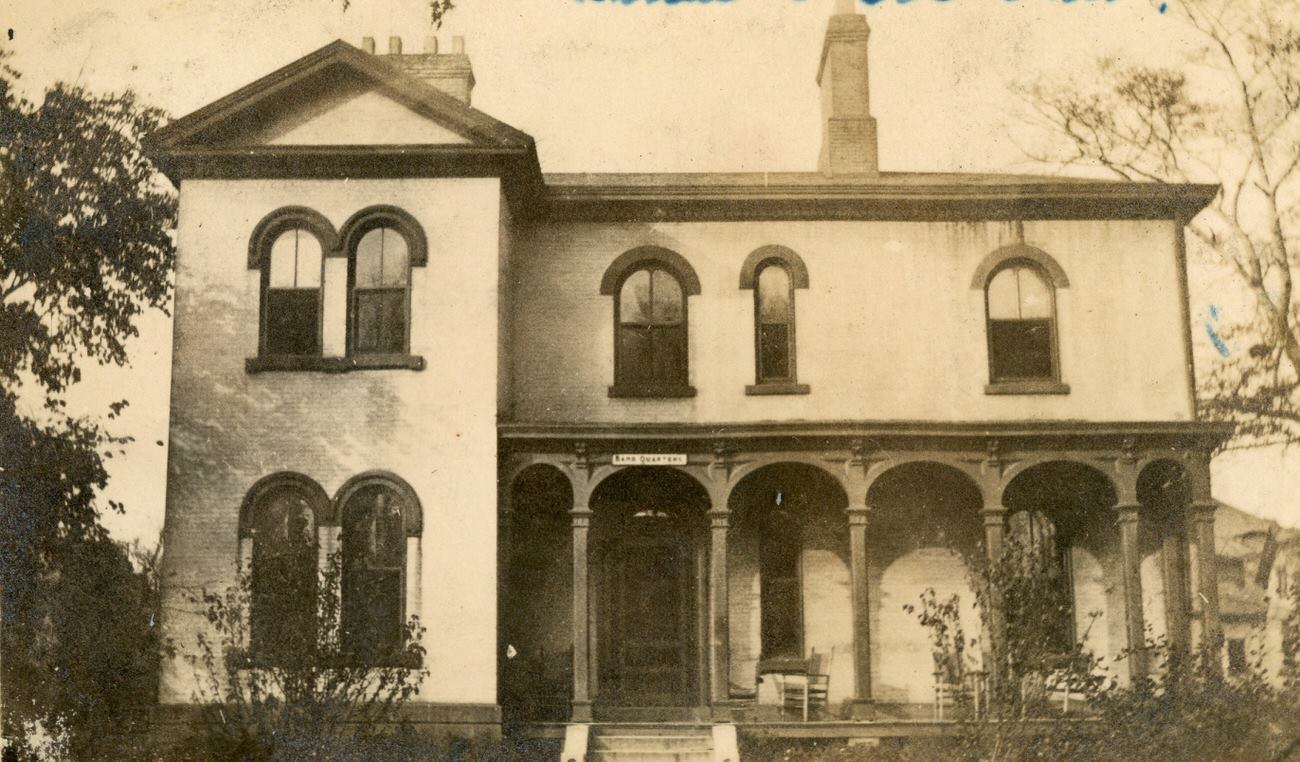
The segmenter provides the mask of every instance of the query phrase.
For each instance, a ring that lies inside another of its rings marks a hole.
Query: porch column
[[[870,508],[864,504],[850,505],[848,510],[851,574],[851,603],[853,622],[855,691],[853,717],[866,716],[872,697],[870,663],[869,600],[868,577],[868,556],[866,534]]]
[[[989,631],[982,656],[984,660],[983,668],[987,675],[990,690],[998,686],[1003,665],[1001,661],[1004,651],[1002,647],[1005,631],[1005,621],[1000,592],[995,589],[990,589],[988,620]],[[982,511],[986,556],[990,567],[998,562],[1004,551],[1007,512],[1001,501],[999,485],[985,485],[985,503]],[[994,579],[997,575],[990,575],[988,579]]]
[[[1140,568],[1141,559],[1139,546],[1140,504],[1134,501],[1120,503],[1117,507],[1121,549],[1121,559],[1125,598],[1126,631],[1130,653],[1130,678],[1136,680],[1146,676],[1147,666]]]
[[[572,721],[577,722],[590,722],[592,718],[590,652],[589,587],[588,558],[588,537],[592,514],[584,500],[580,502],[575,496],[575,503],[571,513],[572,537],[572,626],[573,678]]]
[[[1188,568],[1186,548],[1187,531],[1170,531],[1167,526],[1162,538],[1162,567],[1165,592],[1166,622],[1171,650],[1177,653],[1186,653],[1190,642],[1188,591],[1190,587],[1187,580]],[[1190,524],[1190,515],[1181,523]]]
[[[1217,577],[1217,556],[1214,537],[1215,503],[1207,500],[1195,500],[1190,507],[1190,518],[1197,549],[1196,560],[1197,596],[1201,602],[1202,620],[1201,644],[1204,649],[1217,654],[1222,645],[1222,638]],[[1212,665],[1217,668],[1220,663],[1215,658]]]
[[[730,700],[729,679],[728,556],[728,533],[730,522],[730,513],[725,507],[718,509],[715,502],[715,509],[709,511],[710,525],[709,603],[710,679],[710,702],[716,706]]]

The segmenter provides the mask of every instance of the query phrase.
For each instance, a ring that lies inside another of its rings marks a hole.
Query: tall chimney
[[[852,0],[837,0],[834,12],[828,22],[817,79],[820,88],[823,132],[819,171],[826,174],[879,174],[876,120],[870,115],[868,54],[870,29],[864,16],[856,13]]]

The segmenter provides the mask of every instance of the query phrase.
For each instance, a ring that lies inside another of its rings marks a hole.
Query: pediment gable
[[[532,147],[531,137],[467,105],[456,98],[382,60],[339,40],[209,105],[179,119],[154,134],[151,143],[155,151],[162,154],[195,150],[298,146],[405,146]]]

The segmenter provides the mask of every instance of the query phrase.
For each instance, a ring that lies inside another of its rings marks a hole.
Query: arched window
[[[260,271],[258,359],[250,361],[250,369],[305,369],[319,362],[322,352],[322,320],[324,259],[337,250],[337,235],[329,221],[314,210],[303,207],[284,207],[269,214],[258,223],[249,237],[248,268]]]
[[[808,272],[798,254],[783,246],[769,245],[752,252],[741,267],[740,288],[754,290],[754,324],[756,383],[746,388],[747,394],[807,394],[809,386],[797,383],[796,361],[795,290],[808,287]]]
[[[405,612],[406,540],[419,533],[418,508],[409,487],[386,477],[373,476],[356,479],[341,492],[342,543],[343,547],[341,633],[345,651],[362,664],[384,663],[396,657],[404,647]]]
[[[262,481],[250,493],[241,517],[241,536],[251,542],[251,583],[250,642],[253,659],[260,663],[281,664],[310,655],[316,640],[317,542],[316,530],[318,514],[328,510],[328,500],[317,485],[304,477],[285,473]]]
[[[687,296],[700,293],[699,281],[690,265],[678,254],[658,247],[646,246],[626,252],[615,260],[607,270],[601,284],[601,293],[614,296],[615,343],[614,384],[609,390],[610,396],[657,397],[694,396],[694,389],[689,386]]]
[[[426,264],[427,246],[423,231],[413,217],[399,209],[384,206],[368,208],[357,213],[345,224],[342,237],[348,258],[348,353],[355,361],[389,363],[406,357],[409,353],[411,320],[410,307],[411,268]]]
[[[993,272],[985,287],[990,380],[993,385],[1010,382],[1055,382],[1059,380],[1054,288],[1043,270],[1034,262],[1018,259],[1006,262]]]
[[[792,383],[794,379],[794,292],[789,274],[783,265],[771,261],[760,268],[757,280],[758,286],[755,290],[755,320],[757,375],[757,383]]]

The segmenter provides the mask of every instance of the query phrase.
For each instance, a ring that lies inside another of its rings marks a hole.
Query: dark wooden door
[[[602,679],[602,694],[614,703],[630,706],[680,706],[694,703],[695,612],[693,547],[686,539],[669,533],[665,536],[640,537],[617,543],[610,556],[606,580],[608,586],[607,662]]]

